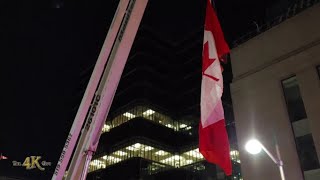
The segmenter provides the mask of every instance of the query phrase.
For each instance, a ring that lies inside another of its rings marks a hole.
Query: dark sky
[[[7,156],[9,160],[0,160],[0,175],[13,175],[27,177],[34,179],[48,179],[52,174],[80,102],[88,79],[88,75],[83,75],[86,70],[91,70],[97,58],[117,4],[118,0],[93,0],[79,1],[71,0],[67,1],[57,0],[53,1],[0,1],[0,81],[1,85],[0,98],[1,109],[0,124],[0,152]],[[186,34],[192,27],[201,25],[203,20],[205,0],[173,0],[163,0],[159,1],[151,0],[146,12],[146,21],[162,35],[176,42],[182,37],[178,33],[182,31]],[[265,3],[261,1],[247,0],[217,0],[216,3],[218,15],[226,35],[226,39],[230,42],[248,30],[254,28],[252,21],[263,21]],[[50,161],[54,164],[43,172],[36,170],[27,171],[21,167],[12,167],[11,160],[23,161],[25,157],[30,155],[43,156],[43,160]]]

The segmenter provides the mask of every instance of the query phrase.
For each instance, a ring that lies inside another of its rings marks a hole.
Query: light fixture
[[[188,126],[185,124],[180,124],[179,128],[180,126],[180,128],[184,128]]]
[[[139,143],[136,143],[132,145],[125,148],[131,151],[136,151],[142,148],[143,145]]]
[[[128,153],[121,151],[117,151],[113,153],[116,155],[121,156],[126,156]]]
[[[257,154],[261,152],[262,149],[271,159],[278,167],[279,168],[281,180],[285,180],[285,177],[283,169],[283,161],[282,161],[280,156],[279,145],[276,143],[275,143],[277,155],[277,157],[276,157],[268,150],[266,148],[262,143],[255,139],[252,139],[248,141],[245,146],[246,151],[247,151],[252,154]]]
[[[114,161],[116,163],[122,161],[120,160],[122,159],[111,156],[108,156],[108,160],[110,161]]]
[[[150,151],[150,150],[154,149],[154,148],[150,146],[146,146],[144,150],[146,151]]]
[[[141,146],[141,144],[139,143],[137,143],[133,145],[133,147],[139,149]]]
[[[174,158],[174,160],[179,160],[180,158],[180,156],[176,155],[172,158]]]
[[[234,150],[230,151],[230,153],[231,156],[235,156],[239,153],[238,152],[237,150]]]
[[[193,160],[186,160],[186,163],[189,164],[193,163]]]
[[[157,155],[163,156],[168,154],[169,153],[162,150],[160,150],[154,153]]]
[[[251,154],[256,154],[260,153],[262,149],[262,145],[261,144],[258,140],[254,139],[252,139],[248,141],[245,146],[246,151],[250,153]]]
[[[203,158],[202,154],[199,152],[199,148],[198,148],[191,150],[183,154],[185,154],[189,156],[191,156],[197,158]]]
[[[143,115],[151,115],[155,113],[156,112],[151,109],[146,110],[144,113],[143,111]]]
[[[109,125],[104,124],[102,131],[104,132],[108,132],[111,128],[111,126]]]
[[[134,151],[136,149],[134,147],[130,146],[125,148],[129,150],[131,151]]]
[[[135,118],[136,116],[134,114],[127,112],[123,114],[125,117],[131,118]]]

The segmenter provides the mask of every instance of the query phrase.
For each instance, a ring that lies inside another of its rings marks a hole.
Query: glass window
[[[300,161],[302,165],[304,171],[306,171],[319,168],[319,162],[316,154],[316,150],[314,144],[313,139],[311,134],[309,134],[304,136],[298,137],[296,138],[297,150],[300,155]]]
[[[282,81],[282,83],[285,97],[287,105],[287,108],[292,127],[293,132],[295,137],[296,146],[302,169],[306,171],[319,168],[319,163],[311,132],[310,133],[309,125],[304,105],[303,100],[301,96],[299,87],[298,82],[295,76]]]
[[[108,132],[113,128],[114,128],[123,124],[133,119],[138,117],[146,119],[162,125],[177,131],[179,130],[179,124],[175,123],[175,121],[173,121],[173,119],[168,116],[158,112],[145,106],[136,106],[131,109],[124,111],[115,117],[110,120],[107,120],[106,124],[103,126],[102,131],[103,133]],[[190,126],[186,126],[186,129],[191,128]]]
[[[143,158],[152,162],[149,169],[153,171],[157,170],[161,167],[174,168],[187,167],[196,163],[198,163],[204,160],[204,158],[197,148],[192,149],[184,152],[178,153],[173,153],[142,143],[137,142],[112,152],[105,154],[98,158],[92,160],[89,167],[89,172],[95,171],[101,169],[103,169],[111,165],[124,161],[133,157],[139,157]],[[236,150],[230,150],[230,156],[234,163],[236,162],[240,163],[239,156],[239,152]]]
[[[285,80],[282,82],[283,86],[284,93],[287,105],[287,108],[289,116],[290,121],[293,122],[303,119],[307,118],[304,105],[301,96],[300,91],[296,77],[295,76]]]

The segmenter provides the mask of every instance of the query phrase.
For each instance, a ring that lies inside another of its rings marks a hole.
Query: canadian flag
[[[226,175],[232,175],[232,167],[230,159],[230,150],[227,132],[225,126],[224,112],[221,99],[223,91],[223,82],[222,69],[220,63],[221,57],[229,52],[229,48],[224,38],[218,19],[210,2],[210,0],[207,0],[203,47],[202,81],[201,88],[201,120],[199,126],[199,150],[207,161],[216,164],[223,169]]]

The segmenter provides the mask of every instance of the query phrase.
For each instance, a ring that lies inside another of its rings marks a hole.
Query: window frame
[[[286,80],[291,79],[289,78],[297,77],[296,73],[281,79],[280,81],[282,89],[282,96],[283,100],[285,103],[285,107],[287,115],[287,120],[289,121],[291,130],[292,132],[295,145],[296,149],[295,150],[298,156],[300,169],[303,176],[303,179],[305,179],[303,163],[302,162],[302,158],[301,160],[300,155],[298,149],[299,149],[297,139],[296,139],[294,130],[293,125],[294,122],[291,121],[289,113],[288,104],[285,92],[285,87],[283,82]],[[318,74],[320,79],[320,65],[318,65],[317,68]],[[308,115],[306,111],[306,118],[308,118]],[[298,79],[296,79],[298,84],[299,87],[299,84]],[[312,132],[311,135],[312,137]],[[319,158],[318,156],[317,158]],[[303,99],[302,100],[303,102]]]

